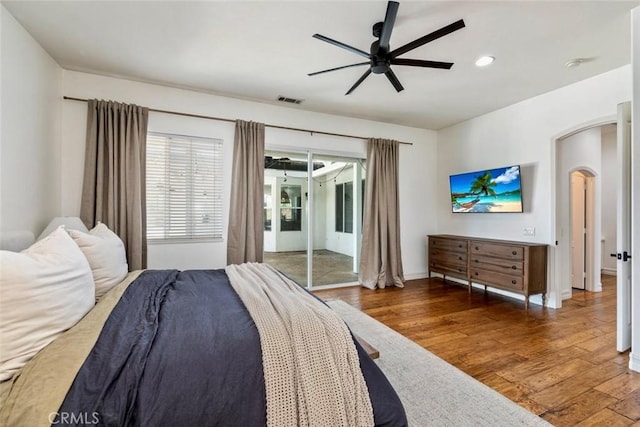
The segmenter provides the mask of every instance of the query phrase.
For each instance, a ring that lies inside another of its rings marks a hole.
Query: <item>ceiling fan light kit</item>
[[[377,38],[371,45],[369,53],[319,34],[314,34],[312,37],[352,52],[367,59],[367,61],[328,69],[308,74],[312,76],[347,68],[365,65],[370,65],[366,71],[345,94],[350,95],[370,74],[384,74],[398,93],[404,88],[391,68],[391,65],[396,65],[443,69],[450,69],[454,63],[435,61],[401,58],[399,56],[460,29],[466,27],[462,19],[404,45],[394,50],[390,49],[389,42],[398,11],[399,3],[394,1],[389,1],[387,7],[384,21],[375,23],[372,29],[373,36]]]

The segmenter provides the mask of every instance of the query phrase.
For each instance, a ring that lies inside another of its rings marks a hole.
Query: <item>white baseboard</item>
[[[420,272],[422,273],[418,273],[406,274],[404,276],[405,280],[414,280],[428,278],[428,273],[424,272]]]
[[[523,301],[525,300],[525,296],[521,294],[518,294],[491,287],[492,286],[487,285],[487,291],[493,293],[505,296]],[[542,297],[539,293],[538,295],[532,295],[529,300],[529,303],[535,305],[542,305]],[[467,286],[468,282],[465,280],[447,276],[446,280],[449,281],[458,283]],[[472,282],[473,288],[484,290],[485,289],[485,285]],[[443,277],[443,275],[438,273],[432,273],[432,277]],[[551,308],[558,308],[551,305],[549,299],[547,302],[547,306]]]
[[[637,352],[632,352],[630,353],[629,362],[629,369],[630,369],[636,372],[640,372],[640,354]]]
[[[562,300],[571,299],[572,295],[572,293],[571,289],[566,289],[562,291]]]
[[[616,276],[617,274],[617,270],[614,268],[602,268],[601,270],[601,274],[606,275],[612,276]]]

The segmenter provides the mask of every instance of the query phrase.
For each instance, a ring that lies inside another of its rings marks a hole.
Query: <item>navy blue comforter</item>
[[[265,392],[259,336],[251,317],[230,284],[224,270],[199,270],[179,272],[174,270],[147,270],[129,286],[107,320],[96,344],[78,373],[58,413],[76,415],[65,419],[58,418],[54,424],[64,423],[117,426],[266,426]],[[364,376],[370,393],[376,426],[403,426],[407,424],[402,404],[386,378],[356,342]]]

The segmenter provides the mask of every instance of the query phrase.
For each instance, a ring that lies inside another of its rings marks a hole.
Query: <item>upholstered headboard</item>
[[[0,250],[20,251],[29,247],[35,240],[35,236],[31,231],[27,230],[20,230],[16,231],[6,231],[0,232]]]

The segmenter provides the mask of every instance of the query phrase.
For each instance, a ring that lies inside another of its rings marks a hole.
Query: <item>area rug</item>
[[[354,333],[380,351],[380,357],[375,361],[394,387],[403,403],[410,426],[426,427],[437,426],[550,426],[547,422],[446,362],[390,328],[340,300],[331,300],[326,303],[340,315]]]

